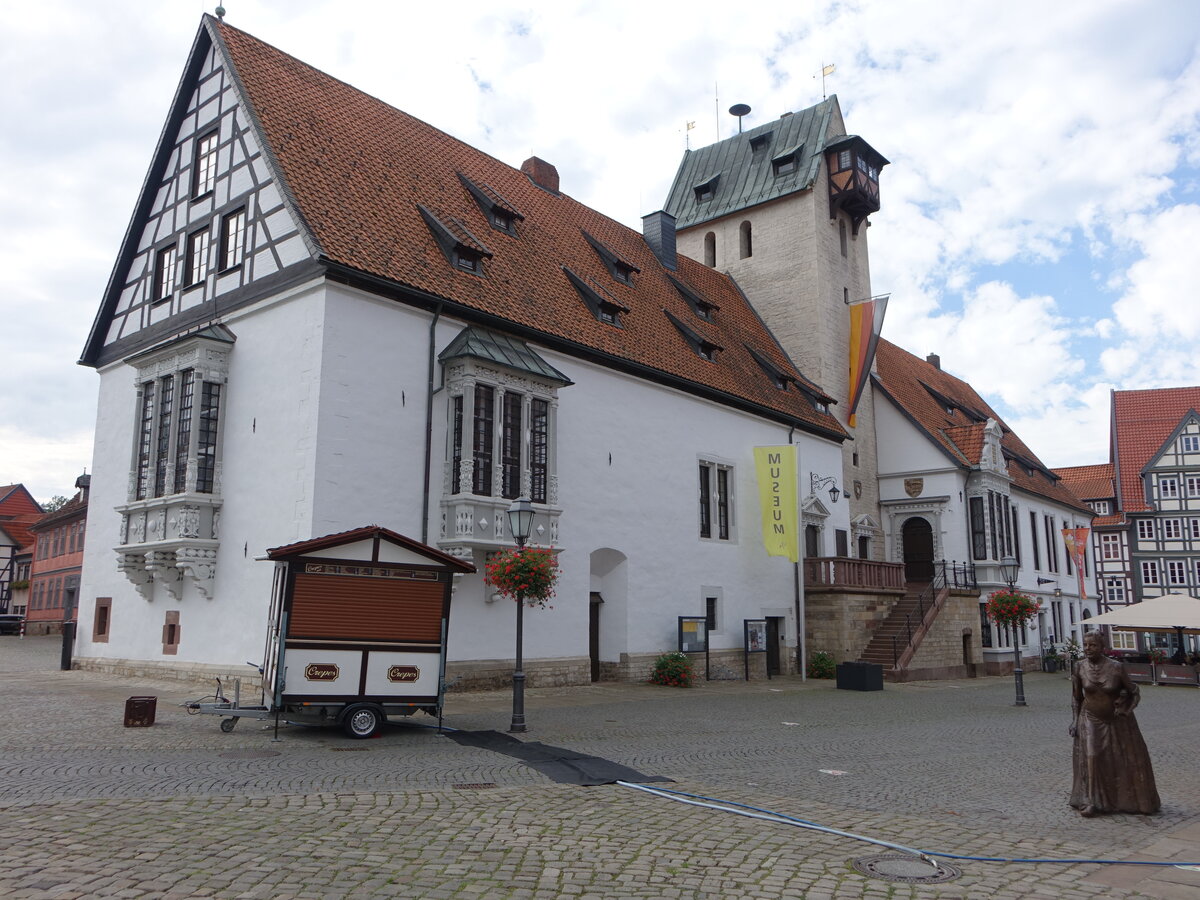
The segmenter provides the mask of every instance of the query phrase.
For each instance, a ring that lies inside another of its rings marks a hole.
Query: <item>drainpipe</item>
[[[801,554],[801,561],[793,564],[794,574],[794,598],[797,626],[797,666],[803,683],[807,680],[805,660],[806,660],[805,617],[806,607],[801,568],[803,557]],[[798,549],[802,548],[803,522],[800,518],[797,537]],[[790,445],[794,443],[795,425],[789,429],[788,440]],[[799,480],[799,461],[797,453],[797,471],[796,476]]]
[[[428,545],[432,440],[433,399],[435,391],[435,369],[436,329],[442,309],[440,301],[435,309],[429,332],[426,407],[424,462],[424,475],[422,505],[421,538],[422,543]]]

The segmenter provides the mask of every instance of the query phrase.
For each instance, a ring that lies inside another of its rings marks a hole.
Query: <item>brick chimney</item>
[[[555,166],[533,155],[520,166],[522,172],[527,175],[533,183],[554,194],[559,194],[559,175]]]
[[[675,216],[661,210],[642,217],[644,239],[664,267],[672,271],[677,268],[676,222]]]
[[[926,359],[927,363],[940,371],[940,356],[931,352]]]

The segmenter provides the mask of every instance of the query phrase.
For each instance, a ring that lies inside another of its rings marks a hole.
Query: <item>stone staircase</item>
[[[936,593],[928,583],[910,583],[907,584],[906,594],[895,604],[888,616],[876,630],[860,657],[860,661],[875,663],[882,666],[886,677],[904,668],[915,652],[926,632],[922,618],[922,611],[927,617],[937,595],[948,590],[942,586]],[[910,653],[910,635],[913,647]]]

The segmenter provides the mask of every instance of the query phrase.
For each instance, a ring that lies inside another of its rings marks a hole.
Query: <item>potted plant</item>
[[[1051,647],[1044,652],[1043,659],[1043,670],[1048,673],[1053,673],[1057,672],[1059,665],[1059,657],[1056,651]]]

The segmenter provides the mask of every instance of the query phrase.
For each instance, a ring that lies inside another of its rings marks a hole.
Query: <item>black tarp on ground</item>
[[[672,782],[669,778],[658,776],[647,776],[633,769],[601,758],[535,742],[524,742],[509,735],[494,731],[447,731],[445,735],[461,745],[481,748],[518,759],[556,782],[584,786],[593,786],[625,781],[637,783],[660,782]]]

